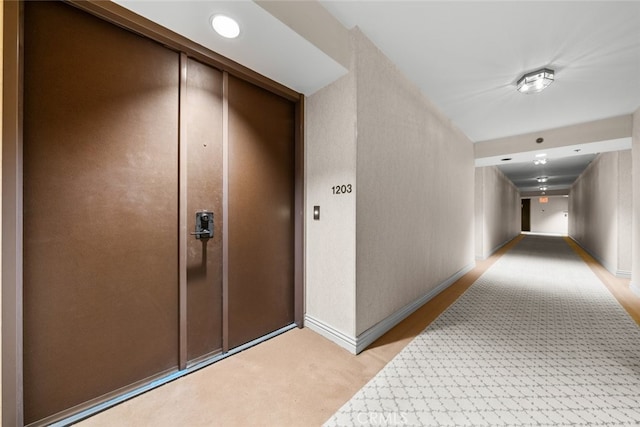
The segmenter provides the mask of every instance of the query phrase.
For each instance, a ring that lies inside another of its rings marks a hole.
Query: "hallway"
[[[450,424],[465,425],[495,425],[537,423],[544,425],[590,424],[609,425],[636,425],[640,417],[637,397],[640,393],[640,329],[588,267],[562,238],[530,236],[516,239],[435,298],[356,357],[309,330],[294,330],[84,421],[82,426],[143,425],[241,426],[246,425],[317,426],[329,419],[328,425],[414,425],[418,416],[420,425]],[[429,379],[413,390],[421,393],[418,399],[431,407],[405,407],[397,400],[362,401],[372,387],[381,385],[387,394],[391,392],[389,371],[408,365],[412,348],[416,363],[429,363],[430,369],[421,372]],[[625,281],[616,279],[590,260],[588,265],[624,294]],[[624,297],[638,322],[639,299],[629,295]],[[437,318],[451,304],[475,281],[474,285],[457,303]],[[350,401],[335,418],[330,418],[346,401]],[[376,376],[362,392],[357,391]],[[363,419],[361,403],[367,408]],[[465,389],[458,382],[469,381]],[[424,335],[419,333],[432,322]],[[429,400],[428,393],[438,393]]]
[[[559,237],[527,236],[481,277],[470,290],[408,346],[325,425],[331,426],[354,425],[373,415],[394,420],[410,425],[496,426],[503,425],[637,425],[640,421],[640,404],[637,399],[640,394],[640,329],[603,285],[563,239]]]

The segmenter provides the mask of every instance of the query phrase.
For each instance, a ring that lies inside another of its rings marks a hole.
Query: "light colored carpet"
[[[528,236],[479,278],[464,295],[406,347],[348,402],[326,422],[324,426],[399,425],[435,426],[445,425],[466,426],[531,426],[640,425],[640,329],[590,269],[583,263],[562,238]]]

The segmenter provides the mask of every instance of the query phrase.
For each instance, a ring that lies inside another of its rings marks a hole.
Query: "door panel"
[[[180,80],[180,54],[60,2],[25,2],[24,113],[24,407],[26,424],[38,421],[74,407],[111,396],[148,379],[177,370],[185,353],[191,364],[223,350],[223,309],[227,309],[228,348],[236,347],[294,322],[294,103],[235,77],[228,78],[228,156],[228,291],[226,308],[222,299],[223,248],[223,82],[222,72],[186,57],[186,80]],[[196,210],[214,211],[214,238],[198,240],[189,235],[186,248],[186,312],[180,313],[184,288],[180,288],[179,247],[180,212],[186,212],[188,232],[194,231]],[[186,188],[186,207],[180,204],[179,197]],[[186,341],[181,333],[186,318]]]
[[[176,369],[178,361],[177,220],[179,56],[175,52],[58,2],[25,2],[24,123],[24,372],[25,420],[27,424],[164,371]]]
[[[182,125],[186,126],[187,162],[187,215],[189,232],[195,231],[195,212],[201,210],[214,211],[214,238],[197,240],[194,235],[188,238],[187,253],[187,357],[190,361],[206,355],[221,351],[222,345],[222,186],[223,169],[222,158],[222,72],[190,59],[187,62],[187,84],[185,109],[182,113],[186,120]]]
[[[293,206],[294,192],[294,104],[254,85],[230,76],[228,84],[229,126],[229,249],[228,270],[229,284],[228,309],[229,347],[233,348],[292,323],[294,314],[293,260],[294,224]]]
[[[530,222],[530,205],[531,199],[522,199],[521,202],[522,208],[521,215],[522,231],[530,232],[531,231]]]

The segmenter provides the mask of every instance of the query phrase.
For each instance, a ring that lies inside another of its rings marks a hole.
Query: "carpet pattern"
[[[467,292],[406,347],[348,402],[323,425],[328,427],[342,426],[599,426],[640,425],[640,329],[599,280],[562,238],[529,236],[503,256],[472,285]]]

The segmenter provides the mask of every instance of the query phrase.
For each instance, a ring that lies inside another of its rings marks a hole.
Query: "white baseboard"
[[[640,283],[635,283],[631,282],[629,288],[630,286],[630,290],[636,295],[640,297]]]
[[[617,272],[621,270],[619,270],[610,264],[606,262],[600,257],[593,253],[588,249],[581,244],[581,243],[571,236],[567,236],[577,244],[587,253],[606,269],[609,272],[613,275],[619,277]],[[629,276],[630,279],[630,273]]]
[[[615,276],[619,278],[630,279],[631,279],[631,275],[632,277],[631,271],[623,270],[616,270]]]
[[[483,261],[490,257],[491,256],[500,249],[507,244],[517,237],[520,233],[516,235],[499,244],[492,249],[486,254],[482,255],[476,255],[476,260]]]
[[[408,304],[388,317],[384,319],[355,338],[349,336],[318,319],[305,314],[305,326],[344,348],[353,354],[358,354],[372,343],[426,303],[475,267],[475,262],[472,262],[451,276],[431,291],[414,301]]]
[[[309,315],[305,315],[304,322],[304,326],[319,334],[347,350],[353,354],[356,354],[356,340],[353,338],[334,328],[318,319],[316,319]]]
[[[546,236],[561,237],[565,237],[569,235],[567,233],[553,232],[543,232],[531,231],[529,232],[522,232],[522,234],[531,235]]]
[[[435,288],[429,292],[413,302],[408,304],[385,319],[368,329],[357,337],[356,342],[356,354],[361,352],[372,343],[426,303],[447,288],[456,281],[475,267],[475,262],[472,262],[451,276]]]

